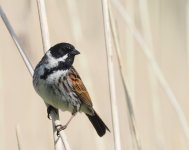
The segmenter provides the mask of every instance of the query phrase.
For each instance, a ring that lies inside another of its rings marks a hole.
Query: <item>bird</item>
[[[72,115],[68,121],[65,125],[61,125],[57,128],[57,132],[66,129],[70,122],[79,111],[85,113],[95,129],[98,135],[101,137],[105,135],[106,131],[110,131],[109,129],[93,108],[93,104],[88,92],[80,76],[76,70],[73,66],[74,60],[76,55],[81,54],[72,44],[68,43],[58,43],[50,48],[44,55],[36,66],[34,70],[33,79],[33,85],[35,90],[38,94],[44,101],[47,106],[47,110],[48,118],[52,109],[57,109],[63,111],[69,111]]]

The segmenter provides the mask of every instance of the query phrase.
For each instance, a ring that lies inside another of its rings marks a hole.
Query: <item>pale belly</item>
[[[45,103],[63,111],[68,111],[73,112],[74,108],[75,107],[79,108],[80,106],[79,102],[77,103],[73,103],[75,102],[73,98],[69,96],[67,92],[62,89],[59,88],[54,85],[56,84],[48,84],[44,82],[41,80],[40,84],[38,84],[37,89],[35,86],[35,89],[40,96],[41,96]]]

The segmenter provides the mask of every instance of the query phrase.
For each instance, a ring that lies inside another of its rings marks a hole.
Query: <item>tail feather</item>
[[[94,110],[94,115],[93,116],[86,114],[90,121],[94,127],[99,136],[102,137],[106,132],[107,129],[110,133],[110,131],[103,121],[102,120]]]

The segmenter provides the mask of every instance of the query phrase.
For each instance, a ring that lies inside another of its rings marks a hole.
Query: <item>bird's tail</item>
[[[110,131],[103,121],[102,120],[94,110],[94,115],[91,116],[91,115],[86,114],[90,121],[94,127],[99,136],[102,137],[106,132],[107,129],[110,133]]]

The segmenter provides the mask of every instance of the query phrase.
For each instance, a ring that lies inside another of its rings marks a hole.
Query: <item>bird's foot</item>
[[[47,111],[47,115],[48,119],[50,119],[51,121],[52,117],[51,119],[50,114],[52,110],[57,113],[57,111],[54,107],[50,105],[49,107],[48,105]]]
[[[55,127],[57,131],[57,136],[61,135],[59,134],[60,132],[61,131],[67,128],[67,125],[56,125]]]

